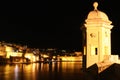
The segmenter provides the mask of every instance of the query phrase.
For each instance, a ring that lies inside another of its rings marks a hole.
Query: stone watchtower
[[[111,30],[113,26],[110,24],[112,23],[109,19],[107,15],[103,12],[97,9],[98,5],[98,3],[96,2],[93,3],[94,10],[90,11],[88,15],[86,20],[85,21],[84,27],[82,28],[83,34],[83,50],[84,48],[83,53],[83,67],[87,68],[96,63],[104,61],[105,57],[105,55],[111,55]]]

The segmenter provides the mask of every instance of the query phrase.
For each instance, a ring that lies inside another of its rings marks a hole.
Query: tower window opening
[[[91,49],[91,55],[97,55],[98,53],[98,48],[96,46],[92,46]]]
[[[97,53],[98,51],[97,47],[96,49],[95,47],[95,55],[99,54]]]

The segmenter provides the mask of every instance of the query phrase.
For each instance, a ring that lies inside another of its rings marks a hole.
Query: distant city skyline
[[[77,49],[80,51],[82,51],[82,34],[80,28],[84,22],[85,18],[86,20],[87,15],[93,8],[92,3],[97,0],[93,0],[90,0],[92,1],[84,0],[85,1],[80,0],[82,1],[72,1],[67,2],[63,1],[57,1],[53,4],[51,1],[49,6],[48,3],[49,2],[43,2],[43,4],[39,6],[36,7],[35,5],[39,5],[37,3],[32,6],[28,5],[28,10],[26,6],[21,7],[21,12],[17,7],[13,8],[16,10],[10,11],[11,12],[15,13],[9,16],[1,16],[0,21],[1,19],[0,25],[2,28],[0,32],[0,40],[3,41],[13,42],[25,44],[35,47],[44,48],[54,48],[73,49]],[[119,5],[117,1],[98,0],[96,1],[98,1],[99,4],[98,9],[106,13],[111,21],[112,21],[113,26],[114,26],[111,32],[111,40],[112,53],[116,54],[120,53],[120,40],[119,36],[120,32],[120,12],[117,10]],[[17,13],[14,12],[19,11],[18,13]]]

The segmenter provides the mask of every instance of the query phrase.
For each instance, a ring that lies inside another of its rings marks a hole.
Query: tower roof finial
[[[98,4],[98,2],[94,2],[93,4],[94,10],[97,10]]]

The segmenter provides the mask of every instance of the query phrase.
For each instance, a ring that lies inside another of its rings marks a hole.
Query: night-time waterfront
[[[53,62],[52,64],[50,63],[51,64],[47,63],[41,63],[25,64],[10,64],[0,65],[0,79],[3,80],[80,80],[82,79],[82,75],[81,68],[82,67],[81,62]]]

